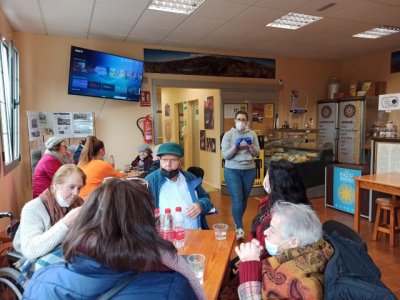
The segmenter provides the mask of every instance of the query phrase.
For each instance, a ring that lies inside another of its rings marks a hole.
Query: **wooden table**
[[[192,254],[203,254],[206,258],[206,262],[204,276],[204,282],[203,286],[208,300],[217,299],[228,265],[230,258],[230,256],[235,239],[235,233],[232,231],[228,231],[226,240],[219,241],[215,239],[214,230],[186,230],[185,245],[183,249],[179,250],[179,254],[189,255]]]
[[[360,206],[361,196],[360,189],[367,189],[385,193],[390,194],[394,196],[400,196],[400,172],[393,172],[391,173],[385,173],[369,175],[359,176],[354,178],[356,184],[355,191],[355,202],[354,223],[354,227],[355,231],[360,232]]]

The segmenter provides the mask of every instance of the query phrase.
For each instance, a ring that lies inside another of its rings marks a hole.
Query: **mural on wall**
[[[205,150],[206,138],[206,131],[204,130],[200,130],[200,150],[204,150],[203,151]]]
[[[207,129],[214,129],[214,118],[213,114],[214,110],[214,104],[213,106],[214,101],[213,96],[209,96],[204,102],[204,128]]]
[[[150,49],[144,49],[144,62],[145,72],[152,73],[181,74],[189,75],[212,76],[239,77],[257,78],[274,79],[276,71],[276,63],[275,59],[247,57],[230,56],[200,53],[196,53]]]
[[[393,73],[400,72],[400,51],[395,51],[397,52],[392,52],[391,57],[391,73]]]

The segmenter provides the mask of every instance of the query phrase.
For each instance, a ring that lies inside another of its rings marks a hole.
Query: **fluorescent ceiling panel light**
[[[323,18],[321,17],[308,15],[290,12],[290,13],[266,25],[266,26],[273,27],[288,29],[295,30],[302,27],[319,20]]]
[[[370,30],[364,32],[358,33],[360,34],[353,35],[353,37],[364,38],[375,39],[379,38],[400,32],[400,28],[393,27],[387,26],[381,26],[383,27],[374,28]]]
[[[188,15],[195,11],[198,7],[206,1],[204,0],[152,0],[151,4],[148,7],[148,9],[156,10],[161,11]]]

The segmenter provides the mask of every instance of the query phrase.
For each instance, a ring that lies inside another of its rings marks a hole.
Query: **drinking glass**
[[[187,257],[187,260],[189,265],[194,272],[196,277],[203,286],[203,281],[205,265],[205,256],[201,254],[192,254]]]
[[[219,223],[215,224],[214,223],[213,227],[215,235],[216,240],[225,240],[226,238],[228,226],[227,224]]]

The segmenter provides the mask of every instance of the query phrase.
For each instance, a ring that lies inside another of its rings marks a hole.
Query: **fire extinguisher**
[[[146,117],[142,117],[137,120],[136,122],[137,126],[141,132],[143,136],[145,144],[146,143],[152,143],[153,141],[153,120],[151,115],[147,115]],[[142,122],[143,123],[142,128],[140,124],[140,123]]]

